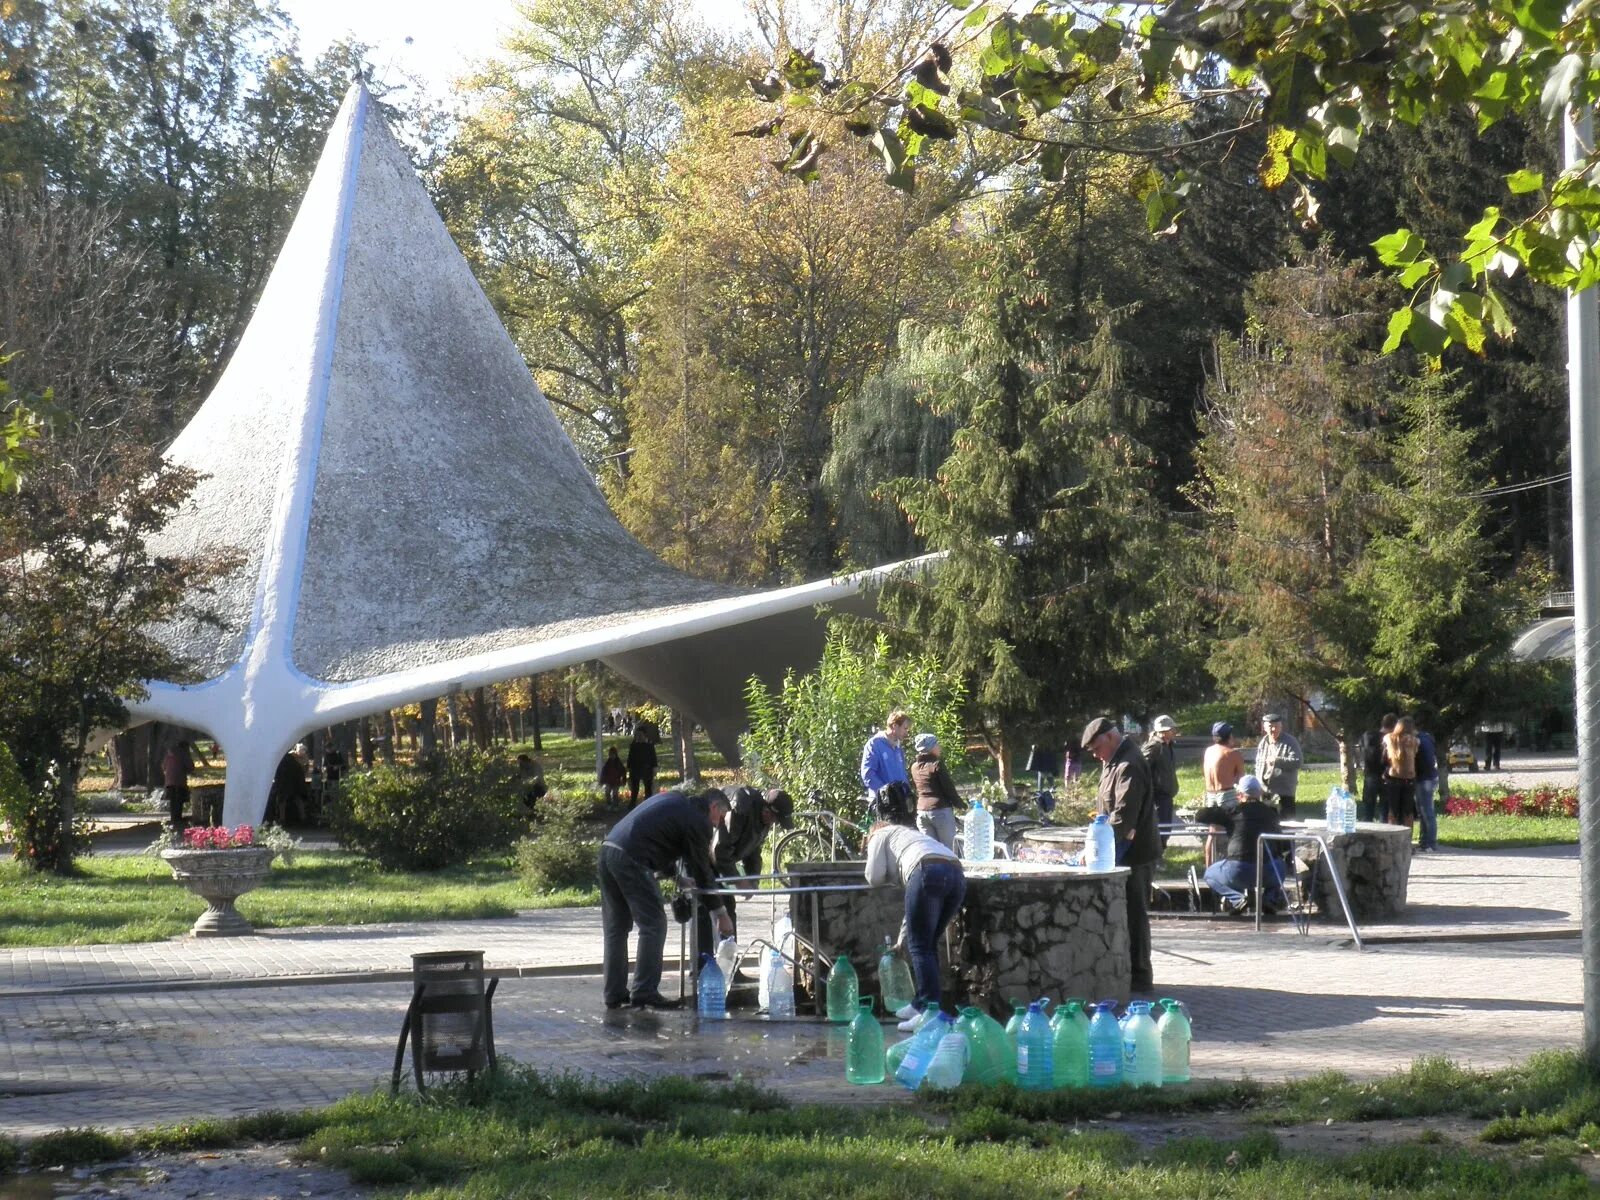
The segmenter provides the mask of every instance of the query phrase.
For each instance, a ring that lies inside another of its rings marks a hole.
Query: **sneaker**
[[[1221,904],[1221,910],[1228,915],[1239,916],[1246,915],[1248,911],[1248,902],[1242,898],[1225,898]]]
[[[920,1015],[920,1011],[914,1003],[908,1003],[895,1012],[896,1018],[902,1021],[910,1019]]]
[[[681,1000],[667,998],[657,993],[646,996],[635,997],[631,1002],[631,1006],[636,1009],[646,1009],[671,1010],[681,1008]]]
[[[913,1032],[921,1026],[922,1022],[922,1014],[919,1012],[908,1018],[899,1021],[897,1029],[902,1032]]]
[[[609,1000],[605,1001],[605,1007],[608,1011],[615,1010],[625,1007],[629,1002],[625,1000]]]

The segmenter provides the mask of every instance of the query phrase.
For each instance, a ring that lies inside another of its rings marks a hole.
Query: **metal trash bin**
[[[492,1024],[492,1000],[499,978],[485,979],[482,951],[444,951],[413,955],[413,996],[408,1008],[396,1052],[390,1091],[399,1089],[407,1040],[411,1043],[413,1069],[418,1090],[426,1091],[425,1073],[465,1071],[470,1081],[480,1069],[493,1070],[496,1064]]]

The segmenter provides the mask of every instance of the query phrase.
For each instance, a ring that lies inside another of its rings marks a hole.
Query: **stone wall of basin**
[[[964,905],[941,950],[946,1004],[974,1004],[999,1017],[1009,1016],[1012,1003],[1041,997],[1128,1000],[1131,983],[1125,907],[1126,870],[1095,874],[1081,869],[1026,863],[966,864],[968,884]],[[825,956],[846,953],[860,976],[863,994],[878,994],[877,963],[885,936],[897,937],[904,910],[904,894],[898,887],[791,897],[791,916],[800,938],[812,939],[814,903],[816,940]],[[791,868],[795,885],[863,883],[859,864],[798,864]]]
[[[1409,873],[1412,855],[1411,832],[1407,827],[1361,822],[1352,834],[1335,833],[1328,840],[1329,853],[1340,870],[1357,922],[1388,920],[1404,913],[1407,905]],[[1330,874],[1324,870],[1315,871],[1314,898],[1317,907],[1331,919],[1344,921],[1345,915]],[[1302,843],[1297,849],[1303,873],[1322,855],[1318,845]]]

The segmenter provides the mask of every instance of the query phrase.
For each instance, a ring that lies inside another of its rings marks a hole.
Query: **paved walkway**
[[[508,972],[494,1003],[500,1052],[540,1067],[617,1078],[671,1072],[721,1080],[739,1075],[778,1088],[799,1101],[894,1100],[897,1090],[845,1087],[840,1031],[808,1020],[773,1023],[750,1015],[702,1029],[689,1014],[605,1013],[592,972],[598,932],[595,910],[556,910],[496,921],[275,931],[250,939],[0,952],[0,1129],[26,1136],[69,1125],[135,1126],[188,1117],[318,1105],[385,1081],[408,996],[409,954],[420,949],[483,948],[489,965]],[[1423,856],[1414,865],[1409,922],[1382,928],[1387,940],[1358,953],[1338,926],[1318,926],[1304,938],[1285,924],[1257,937],[1245,923],[1170,921],[1156,925],[1156,970],[1163,992],[1186,1000],[1195,1017],[1194,1067],[1201,1076],[1276,1078],[1335,1068],[1359,1075],[1381,1075],[1429,1053],[1487,1067],[1519,1060],[1538,1049],[1577,1044],[1582,1033],[1579,946],[1574,930],[1578,867],[1571,847],[1548,850]]]

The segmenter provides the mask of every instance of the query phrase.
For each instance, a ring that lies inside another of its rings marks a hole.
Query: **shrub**
[[[514,764],[466,746],[439,753],[419,766],[385,765],[348,777],[330,811],[335,835],[388,869],[433,870],[467,861],[478,854],[507,850],[523,824],[520,809],[520,789]]]
[[[1443,808],[1447,816],[1500,815],[1539,817],[1576,817],[1578,813],[1578,794],[1575,788],[1540,787],[1525,791],[1515,790],[1500,790],[1453,794]]]
[[[592,890],[597,884],[597,858],[600,840],[595,827],[586,820],[594,809],[593,798],[585,789],[573,794],[552,789],[540,802],[533,832],[518,842],[516,848],[516,867],[523,884],[532,892],[545,893],[570,889]]]

